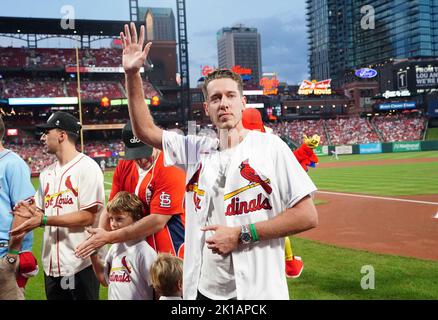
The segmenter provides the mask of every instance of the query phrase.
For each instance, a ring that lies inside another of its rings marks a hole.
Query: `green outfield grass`
[[[438,282],[433,279],[438,279],[438,262],[371,253],[364,251],[345,249],[308,240],[293,236],[292,241],[295,254],[303,258],[305,267],[301,277],[296,279],[288,279],[289,289],[292,299],[337,299],[341,300],[352,299],[438,299]],[[405,164],[342,168],[318,168],[309,170],[310,175],[319,189],[385,195],[398,195],[438,193],[438,163],[418,163],[416,164]],[[411,152],[390,154],[341,156],[339,161],[358,161],[387,159],[428,158],[438,157],[438,152]],[[37,277],[30,280],[26,292],[26,298],[36,300],[45,299],[43,275],[42,270]],[[375,290],[362,290],[361,285],[361,278],[366,274],[361,274],[361,268],[366,265],[374,266],[375,273]],[[42,229],[38,228],[35,232],[34,252],[40,263],[42,236]],[[112,179],[112,172],[106,172],[105,177],[105,190],[108,197]],[[101,288],[101,299],[107,299],[107,288]],[[320,157],[321,162],[337,161],[326,157]],[[36,188],[38,181],[34,178],[33,182]]]
[[[438,128],[429,128],[427,131],[426,136],[426,140],[438,140]]]
[[[321,163],[340,162],[361,161],[382,160],[391,159],[395,160],[400,159],[406,159],[429,158],[438,158],[438,151],[427,151],[425,152],[408,152],[392,153],[370,154],[366,154],[362,155],[358,154],[352,155],[339,155],[339,160],[334,159],[330,156],[319,156],[319,162]]]
[[[438,194],[438,162],[432,162],[428,163],[399,164],[391,165],[369,166],[363,166],[339,168],[320,168],[310,171],[309,174],[319,190],[328,190],[333,191],[392,196],[405,195]]]
[[[300,277],[295,279],[288,279],[289,290],[291,299],[309,299],[313,300],[328,299],[332,300],[399,299],[438,299],[438,282],[434,279],[438,279],[438,262],[388,255],[370,253],[365,251],[345,249],[295,237],[291,237],[295,255],[301,256],[304,262],[304,269]],[[375,278],[375,288],[366,290],[361,288],[361,279],[369,273],[361,273],[363,266],[373,266]]]

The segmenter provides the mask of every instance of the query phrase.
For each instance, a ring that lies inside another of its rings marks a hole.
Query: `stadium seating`
[[[425,128],[425,117],[418,115],[404,115],[400,114],[394,115],[389,114],[387,115],[374,117],[373,122],[376,127],[382,135],[384,142],[407,141],[422,140],[422,135]]]

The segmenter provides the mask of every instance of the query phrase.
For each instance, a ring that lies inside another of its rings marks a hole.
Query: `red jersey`
[[[158,252],[166,252],[183,257],[183,252],[185,221],[185,213],[183,205],[185,189],[185,172],[177,167],[165,167],[163,161],[163,154],[161,151],[153,166],[140,177],[138,168],[134,160],[120,160],[114,172],[111,192],[109,198],[110,201],[120,191],[125,191],[136,194],[143,203],[145,207],[145,215],[154,214],[173,215],[164,228],[153,235],[147,237],[148,244]]]

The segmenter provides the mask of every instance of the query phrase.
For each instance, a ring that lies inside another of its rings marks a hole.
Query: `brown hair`
[[[181,285],[183,280],[183,261],[180,257],[173,256],[168,253],[159,253],[156,259],[153,263],[150,270],[151,281],[154,288],[160,295],[167,296],[173,296],[177,293],[178,289],[178,285]]]
[[[243,97],[243,83],[241,78],[240,75],[228,69],[217,69],[210,73],[209,73],[205,79],[202,89],[204,96],[205,101],[209,100],[208,99],[208,96],[207,87],[210,82],[217,79],[231,79],[235,81],[237,83],[239,92]]]
[[[107,205],[107,212],[110,214],[115,214],[119,213],[126,212],[132,217],[135,222],[141,219],[143,215],[144,208],[143,204],[139,198],[134,194],[124,191],[119,191],[116,195]]]

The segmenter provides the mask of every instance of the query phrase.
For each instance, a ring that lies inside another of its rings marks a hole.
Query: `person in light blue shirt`
[[[25,220],[21,217],[14,217],[12,210],[17,203],[22,200],[31,200],[35,194],[35,190],[30,179],[30,170],[28,166],[20,156],[10,150],[4,148],[2,141],[5,133],[5,126],[3,121],[0,117],[0,262],[0,271],[18,271],[18,256],[20,252],[26,251],[31,252],[32,248],[33,236],[32,232],[28,233],[24,238],[10,237],[9,232],[12,228],[17,226]],[[13,283],[9,278],[15,279],[12,272],[6,272],[0,280],[0,287],[7,286],[4,281]]]

